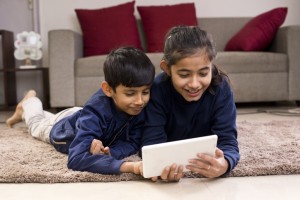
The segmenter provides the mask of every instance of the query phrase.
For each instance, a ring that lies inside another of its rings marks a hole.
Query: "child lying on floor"
[[[141,162],[126,162],[121,159],[136,153],[140,148],[142,130],[144,123],[144,114],[143,109],[148,103],[150,96],[150,88],[153,82],[155,71],[154,66],[146,55],[141,51],[137,49],[129,47],[124,47],[112,51],[106,58],[103,68],[105,76],[105,81],[103,81],[101,87],[87,102],[83,108],[75,107],[64,110],[56,114],[53,114],[43,110],[41,101],[37,98],[35,90],[30,90],[23,99],[17,106],[14,114],[5,122],[10,128],[16,123],[24,120],[29,132],[33,137],[52,144],[58,151],[69,154],[68,161],[68,168],[75,170],[106,174],[117,174],[121,172],[131,172],[137,174],[142,174],[142,168]],[[103,144],[91,147],[91,144],[94,139],[100,140]],[[99,153],[94,155],[90,153],[91,148],[97,148]]]

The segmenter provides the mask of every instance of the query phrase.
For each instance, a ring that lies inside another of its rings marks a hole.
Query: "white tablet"
[[[213,135],[209,136],[206,136],[195,138],[176,141],[150,145],[142,147],[143,172],[143,177],[148,178],[156,176],[160,176],[164,168],[171,165],[175,163],[178,165],[184,165],[184,171],[188,171],[185,167],[188,163],[188,159],[196,158],[196,153],[202,153],[210,155],[214,155],[217,143],[217,135]]]

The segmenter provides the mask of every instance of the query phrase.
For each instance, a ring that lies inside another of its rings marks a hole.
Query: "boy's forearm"
[[[142,174],[142,162],[140,161],[136,162],[123,162],[120,167],[120,172],[123,173],[127,173]]]
[[[120,167],[120,172],[125,173],[134,173],[134,162],[123,162],[121,166]]]

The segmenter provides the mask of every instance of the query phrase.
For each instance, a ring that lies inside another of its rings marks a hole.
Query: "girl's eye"
[[[209,74],[207,73],[200,73],[199,76],[201,77],[205,77]]]
[[[179,74],[179,77],[184,78],[186,78],[190,75],[188,74]]]

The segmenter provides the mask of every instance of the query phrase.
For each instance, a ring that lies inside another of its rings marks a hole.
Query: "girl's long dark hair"
[[[175,64],[180,60],[187,57],[194,55],[202,51],[203,55],[206,55],[211,62],[214,60],[217,54],[216,50],[215,45],[210,35],[205,31],[201,29],[197,26],[178,26],[173,28],[165,35],[164,55],[163,59],[164,59],[169,67]],[[228,75],[217,67],[214,63],[212,66],[212,80],[210,85],[208,89],[214,95],[213,86],[220,84],[223,80],[227,80],[230,83]]]

